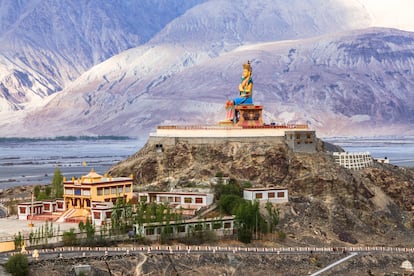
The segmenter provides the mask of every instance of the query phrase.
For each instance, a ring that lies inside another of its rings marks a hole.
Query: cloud
[[[412,0],[358,0],[367,9],[371,16],[373,20],[373,25],[379,27],[386,27],[395,28],[408,31],[414,31],[414,18],[413,14],[414,8],[414,1]]]

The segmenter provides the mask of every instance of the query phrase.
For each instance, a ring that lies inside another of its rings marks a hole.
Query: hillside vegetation
[[[249,181],[254,187],[273,186],[288,187],[289,195],[289,203],[280,206],[280,221],[277,227],[279,231],[283,231],[287,236],[283,243],[292,245],[337,246],[357,244],[364,245],[413,246],[413,222],[412,208],[414,201],[414,170],[386,164],[375,163],[373,167],[358,171],[352,171],[335,164],[331,154],[324,149],[328,146],[320,140],[317,153],[295,153],[283,144],[229,142],[194,145],[178,141],[175,146],[164,146],[163,153],[156,153],[153,145],[149,142],[138,152],[126,160],[112,167],[108,172],[113,175],[126,175],[133,174],[136,189],[145,190],[161,190],[187,188],[194,190],[214,187],[214,176],[218,173],[241,182]]]

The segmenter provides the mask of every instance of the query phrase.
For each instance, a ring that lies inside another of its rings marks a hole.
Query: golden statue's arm
[[[253,84],[249,76],[243,80],[242,81],[239,85],[239,91],[241,96],[247,96],[251,95],[252,89]]]

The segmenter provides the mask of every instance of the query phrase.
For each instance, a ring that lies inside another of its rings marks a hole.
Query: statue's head
[[[252,72],[252,67],[251,69],[250,61],[248,61],[247,64],[243,64],[243,77],[246,77],[251,76]]]

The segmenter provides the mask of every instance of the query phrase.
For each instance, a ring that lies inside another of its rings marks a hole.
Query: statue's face
[[[242,75],[244,78],[248,77],[250,75],[250,71],[246,69],[244,69]]]

